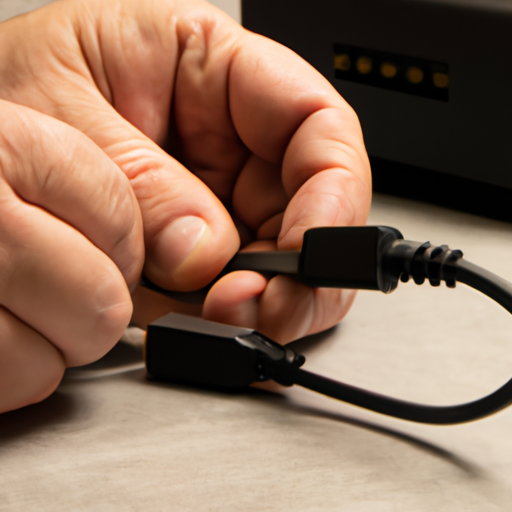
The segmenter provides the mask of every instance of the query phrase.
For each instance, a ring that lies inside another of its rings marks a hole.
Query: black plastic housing
[[[361,120],[367,151],[371,157],[374,191],[408,197],[502,219],[512,222],[512,175],[509,171],[512,164],[509,136],[512,113],[512,67],[510,63],[510,35],[512,31],[512,3],[508,0],[314,0],[242,0],[242,19],[244,27],[283,43],[303,57],[326,77],[355,110]],[[424,79],[413,83],[406,77],[409,68],[420,68]],[[358,69],[357,62],[360,57],[370,58],[372,65],[367,73]],[[383,75],[382,64],[396,65],[397,73],[392,77]],[[435,84],[435,72],[446,74],[447,81],[444,87]],[[351,63],[345,70],[338,60],[343,54]]]
[[[382,226],[365,226],[363,227],[345,227],[339,228],[331,227],[311,229],[305,232],[302,250],[299,261],[299,279],[305,284],[312,287],[327,287],[376,290],[388,293],[396,288],[399,275],[394,276],[383,272],[380,263],[386,251],[395,240],[403,239],[402,234],[394,228]]]
[[[280,345],[254,330],[222,324],[180,314],[171,313],[150,324],[147,330],[145,346],[146,367],[149,374],[156,379],[199,385],[239,388],[247,386],[256,381],[264,381],[271,378],[285,385],[291,385],[293,380],[289,374],[306,360],[301,356],[297,356],[291,349]]]

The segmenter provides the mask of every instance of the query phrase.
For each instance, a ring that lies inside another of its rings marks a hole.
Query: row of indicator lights
[[[413,66],[409,66],[406,71],[406,79],[413,84],[419,84],[423,82],[424,78],[424,72],[419,67]],[[369,57],[361,56],[356,61],[355,66],[358,72],[365,75],[371,72],[373,68],[373,61]],[[347,71],[351,68],[352,64],[350,57],[346,54],[335,55],[335,69]],[[433,72],[432,77],[434,85],[439,88],[447,88],[449,84],[449,77],[446,73],[440,72]],[[395,77],[398,71],[396,66],[389,62],[383,62],[380,66],[380,73],[386,78],[390,79]]]

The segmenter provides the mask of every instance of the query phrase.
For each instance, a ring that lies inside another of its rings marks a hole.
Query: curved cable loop
[[[449,406],[431,406],[392,398],[329,379],[298,368],[295,377],[295,383],[328,396],[380,413],[406,420],[423,423],[448,425],[468,422],[488,416],[499,411],[512,403],[512,379],[492,393],[480,399],[471,402]],[[417,284],[422,284],[428,278],[433,286],[437,286],[442,278],[452,288],[456,281],[467,285],[486,295],[504,307],[508,312],[512,313],[512,284],[489,271],[463,259],[461,251],[452,251],[446,246],[433,247],[428,242],[420,245],[414,242],[413,252],[403,247],[410,243],[402,240],[395,243],[394,252],[400,254],[402,261],[400,278],[405,282],[411,276]],[[394,263],[395,273],[398,267],[395,257]],[[393,254],[387,254],[387,258],[393,258]],[[406,253],[409,257],[403,258]]]

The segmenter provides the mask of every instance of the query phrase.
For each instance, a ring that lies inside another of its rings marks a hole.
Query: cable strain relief
[[[286,346],[286,356],[282,359],[276,361],[267,359],[264,364],[267,366],[266,371],[269,377],[276,382],[287,387],[294,385],[296,381],[296,375],[300,367],[302,367],[306,360],[305,356],[296,353]]]
[[[452,250],[446,245],[434,246],[428,242],[421,243],[408,241],[404,240],[395,242],[387,253],[385,260],[385,265],[388,271],[399,275],[402,282],[407,282],[411,277],[417,285],[422,285],[427,278],[432,286],[439,286],[443,280],[449,288],[455,287],[457,276],[457,261],[464,256],[460,250]]]

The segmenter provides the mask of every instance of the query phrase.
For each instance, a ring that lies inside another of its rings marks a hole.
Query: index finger
[[[229,88],[230,94],[229,102],[232,119],[240,138],[251,151],[268,162],[282,163],[281,177],[285,191],[292,199],[286,210],[279,239],[279,248],[299,247],[303,231],[312,226],[361,224],[365,222],[370,207],[371,187],[370,168],[359,122],[355,113],[325,78],[290,50],[261,36],[247,33],[241,40],[230,66]]]

